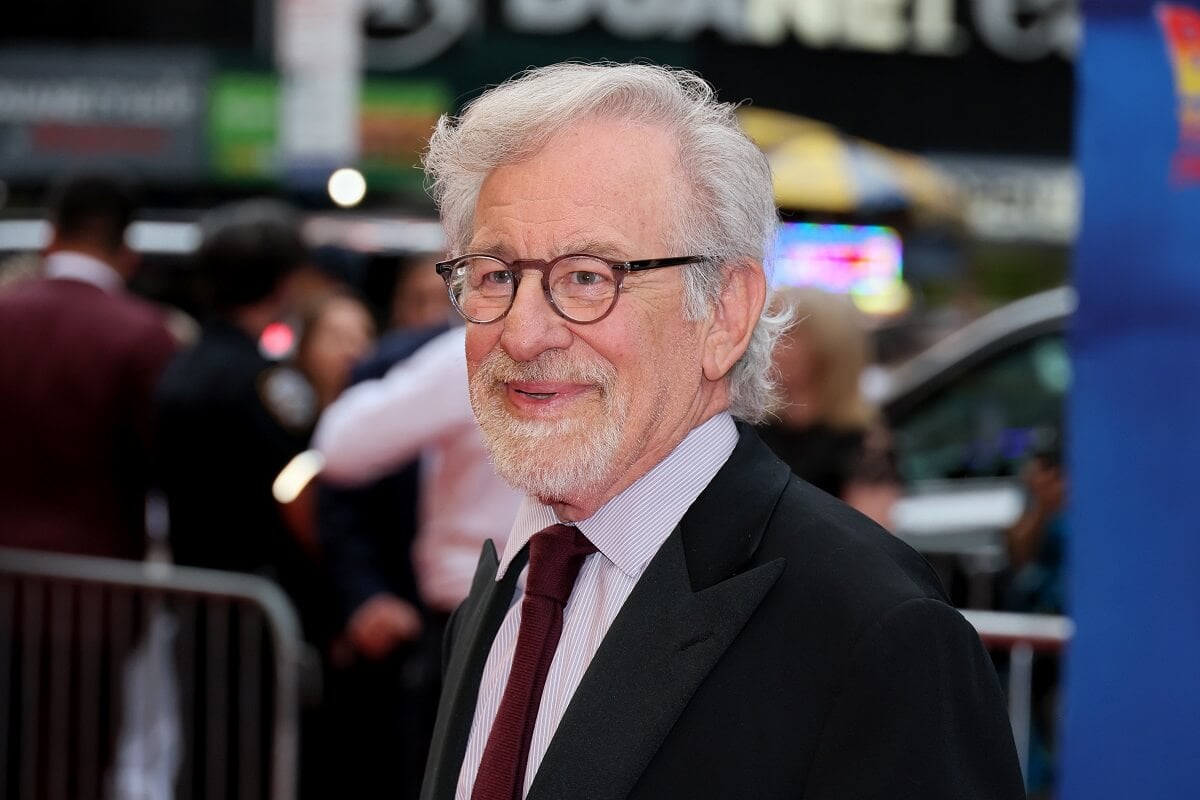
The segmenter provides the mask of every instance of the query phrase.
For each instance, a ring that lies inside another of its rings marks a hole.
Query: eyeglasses
[[[436,263],[436,270],[444,279],[454,306],[464,318],[471,322],[483,324],[494,322],[504,317],[511,308],[524,270],[536,269],[541,272],[543,291],[553,309],[562,317],[573,322],[586,324],[601,321],[614,307],[626,273],[710,261],[706,256],[686,256],[622,262],[612,261],[591,255],[572,253],[547,261],[540,259],[523,259],[508,261],[487,254],[467,254],[452,260]]]

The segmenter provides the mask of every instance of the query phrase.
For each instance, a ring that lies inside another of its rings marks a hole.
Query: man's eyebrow
[[[562,252],[585,253],[616,261],[623,261],[627,260],[623,250],[615,245],[597,240],[579,240],[570,244],[574,245]]]
[[[493,255],[511,261],[512,251],[502,244],[485,241],[481,243],[473,242],[468,245],[463,253],[475,253]]]

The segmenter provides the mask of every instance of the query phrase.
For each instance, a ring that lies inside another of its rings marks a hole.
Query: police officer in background
[[[157,392],[156,405],[162,460],[162,481],[168,503],[172,552],[178,564],[261,574],[279,581],[297,603],[311,637],[311,602],[306,596],[310,567],[272,496],[272,481],[289,460],[304,449],[315,418],[313,391],[294,368],[271,361],[260,352],[259,339],[268,325],[286,315],[291,305],[290,284],[309,259],[296,214],[287,206],[270,200],[252,200],[217,208],[203,220],[199,266],[211,312],[196,344],[169,364]]]

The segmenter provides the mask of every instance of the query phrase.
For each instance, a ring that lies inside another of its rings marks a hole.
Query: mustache
[[[517,381],[540,382],[558,382],[597,385],[606,390],[616,383],[616,371],[612,366],[604,363],[581,361],[571,358],[562,350],[548,350],[532,361],[524,362],[515,361],[502,350],[498,349],[488,354],[480,364],[475,379],[490,382],[506,383]]]

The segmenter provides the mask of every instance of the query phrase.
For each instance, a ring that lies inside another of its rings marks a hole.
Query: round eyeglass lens
[[[565,316],[577,322],[591,322],[603,317],[613,304],[616,294],[616,283],[612,267],[605,261],[589,256],[569,256],[556,262],[549,275],[549,285],[554,303]]]
[[[511,303],[515,283],[512,273],[502,261],[487,257],[472,257],[459,260],[453,266],[449,283],[453,300],[462,313],[469,319],[476,322],[490,322],[504,315]]]

